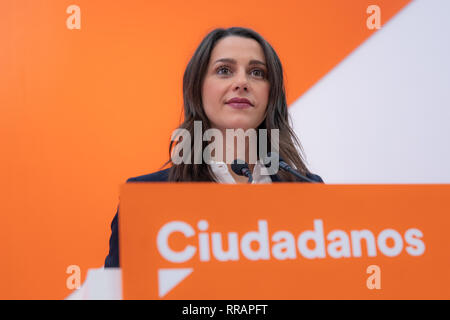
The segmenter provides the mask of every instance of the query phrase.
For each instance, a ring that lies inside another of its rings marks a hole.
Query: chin
[[[240,129],[241,129],[245,131],[251,128],[255,128],[253,129],[257,128],[255,127],[251,124],[247,123],[230,123],[232,124],[226,125],[226,128],[231,129],[235,129],[233,130]]]
[[[257,129],[256,128],[258,127],[255,121],[249,121],[250,119],[242,117],[239,117],[235,119],[230,119],[230,121],[225,121],[227,122],[223,123],[225,128],[234,129],[242,129],[245,131],[251,128]]]

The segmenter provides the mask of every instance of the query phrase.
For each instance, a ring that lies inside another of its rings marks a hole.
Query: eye
[[[219,74],[228,74],[226,73],[221,73],[222,70],[226,71],[230,71],[230,69],[226,66],[221,66],[215,71]]]
[[[261,69],[254,69],[253,68],[252,73],[256,72],[256,74],[254,74],[258,77],[263,78],[265,77],[265,71]]]

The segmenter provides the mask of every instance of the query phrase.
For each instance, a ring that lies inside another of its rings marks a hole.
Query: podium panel
[[[120,255],[123,279],[123,299],[343,299],[450,299],[450,185],[337,185],[284,183],[261,185],[231,185],[211,183],[127,183],[120,187]]]

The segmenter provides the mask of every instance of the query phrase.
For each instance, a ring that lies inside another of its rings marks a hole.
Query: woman
[[[302,148],[290,125],[284,86],[282,65],[274,49],[258,33],[246,28],[233,27],[228,29],[216,29],[209,33],[202,41],[188,64],[183,77],[184,121],[179,128],[194,136],[194,126],[200,123],[203,131],[214,129],[226,136],[226,129],[256,130],[267,133],[267,151],[272,146],[272,131],[277,129],[278,139],[275,151],[280,154],[283,160],[309,179],[318,182],[324,182],[320,177],[309,172],[300,153]],[[171,142],[169,148],[170,159],[163,165],[171,164],[170,168],[150,174],[128,179],[127,182],[144,182],[167,181],[171,182],[206,181],[224,183],[245,183],[249,180],[231,170],[231,163],[222,161],[224,154],[237,153],[236,145],[226,141],[223,145],[223,152],[221,156],[219,150],[213,152],[211,161],[199,163],[195,161],[173,162],[173,155],[177,148],[189,144],[190,150],[194,150],[194,141],[182,139]],[[260,159],[254,163],[250,162],[249,167],[253,174],[253,183],[290,182],[298,181],[292,174],[282,171],[269,175]],[[105,267],[119,267],[118,226],[118,209],[111,225],[110,251],[105,261]],[[253,153],[260,145],[245,141],[245,159],[248,163]],[[200,154],[190,151],[187,158],[192,160]],[[206,147],[206,142],[202,141],[201,153]]]

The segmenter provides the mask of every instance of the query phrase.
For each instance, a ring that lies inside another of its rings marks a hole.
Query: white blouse
[[[213,161],[209,164],[216,178],[216,182],[228,184],[236,184],[235,180],[229,171],[227,165],[223,162],[217,162]],[[252,184],[271,183],[273,182],[268,172],[266,167],[259,161],[257,161],[252,172],[253,180]]]

